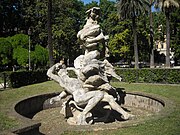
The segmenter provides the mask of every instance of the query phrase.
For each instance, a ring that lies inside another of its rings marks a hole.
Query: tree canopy
[[[101,17],[99,21],[104,34],[110,36],[108,45],[110,53],[110,62],[116,62],[122,60],[122,59],[130,63],[134,61],[135,56],[134,51],[134,44],[138,46],[137,50],[138,54],[138,61],[143,61],[150,62],[150,33],[149,10],[147,10],[149,1],[145,0],[121,0],[117,3],[109,0],[100,0],[99,4],[94,1],[85,5],[81,0],[52,0],[52,10],[51,14],[52,32],[52,44],[53,58],[56,62],[62,59],[68,60],[69,64],[72,64],[74,59],[81,54],[80,45],[76,37],[77,33],[84,25],[86,16],[85,11],[94,6],[99,6],[101,9]],[[28,66],[28,60],[29,38],[30,36],[31,52],[31,61],[34,67],[45,67],[49,63],[47,51],[48,41],[48,29],[47,25],[48,7],[48,0],[18,0],[14,1],[6,0],[2,0],[0,6],[0,16],[2,19],[0,27],[0,66],[9,65],[14,66],[12,65]],[[177,65],[180,58],[180,47],[179,49],[180,41],[180,26],[179,9],[173,8],[172,12],[170,15],[170,26],[171,42],[170,47],[173,52],[174,50],[174,58]],[[164,41],[164,36],[166,32],[167,25],[166,24],[165,15],[161,11],[151,13],[153,17],[154,41],[153,45],[155,49],[155,41],[158,40]],[[137,39],[133,39],[133,32],[135,25]],[[30,27],[32,31],[32,35],[28,35],[28,30]],[[155,57],[158,57],[158,52],[156,51]],[[132,18],[135,17],[134,24]],[[137,40],[136,44],[133,40]],[[155,2],[162,2],[156,0]]]

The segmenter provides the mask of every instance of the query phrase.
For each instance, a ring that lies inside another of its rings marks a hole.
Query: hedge
[[[129,69],[116,68],[116,73],[123,78],[122,81],[132,83],[130,82],[143,83],[153,83],[176,84],[180,84],[180,69],[156,69],[158,68],[150,69],[151,68],[143,69],[133,69],[127,68]],[[8,82],[8,87],[16,88],[19,87],[42,82],[49,80],[47,74],[46,76],[47,70],[38,70],[36,71],[27,71],[9,72],[2,72],[0,73],[1,81],[3,78],[5,74],[6,78],[6,82]],[[70,71],[70,76],[75,78],[75,74],[71,72]],[[111,80],[114,81],[118,81],[115,79]]]
[[[122,77],[124,79],[121,81],[126,82],[139,82],[144,83],[142,82],[149,83],[162,83],[175,84],[179,84],[180,82],[180,69],[161,69],[157,68],[151,69],[152,68],[138,69],[123,69],[117,68],[116,71],[116,73]]]
[[[38,70],[36,71],[25,71],[9,72],[4,72],[0,74],[4,74],[6,75],[6,79],[8,83],[8,87],[16,88],[19,87],[28,85],[42,82],[47,81],[48,79],[47,74],[46,76],[47,70]]]

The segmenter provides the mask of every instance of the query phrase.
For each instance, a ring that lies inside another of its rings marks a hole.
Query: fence
[[[0,75],[0,90],[2,90],[8,88],[10,83],[8,78],[9,76],[7,73],[3,72],[1,72]]]

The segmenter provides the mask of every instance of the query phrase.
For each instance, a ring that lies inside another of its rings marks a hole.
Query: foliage
[[[115,3],[114,2],[106,0],[100,0],[100,2],[99,6],[101,10],[101,13],[100,20],[99,20],[104,34],[110,34],[114,26],[115,28],[116,24],[120,21],[119,20],[117,16],[117,13],[115,5],[114,7]],[[113,18],[110,20],[108,19]]]
[[[149,57],[151,56],[146,54],[150,54],[150,36],[149,32],[150,34],[149,24],[149,20],[148,16],[141,16],[137,18],[141,20],[142,21],[138,21],[137,24],[137,33],[138,43],[138,47],[139,61],[144,61],[148,62],[150,59]]]
[[[92,2],[85,5],[85,11],[86,11],[93,7],[98,7],[98,2],[94,1],[92,1]]]
[[[171,40],[172,38],[171,43],[171,47],[174,52],[174,57],[176,64],[177,62],[180,57],[180,15],[179,17],[180,12],[180,8],[178,9],[176,9],[176,11],[172,13],[171,20],[172,24],[171,22]]]
[[[15,88],[28,85],[42,82],[47,81],[48,79],[47,74],[46,76],[47,71],[45,70],[38,70],[34,71],[27,71],[11,72],[11,74],[9,76],[9,80],[10,78],[9,82],[11,82],[10,86],[13,88]]]
[[[16,48],[15,47],[13,54],[13,59],[17,61],[17,63],[21,66],[26,67],[28,62],[28,57],[29,53],[27,49],[23,48],[20,46]]]
[[[164,35],[166,30],[166,26],[165,23],[166,25],[165,15],[161,12],[154,12],[153,15],[153,19],[154,33],[154,40],[157,41],[157,40],[164,41]]]
[[[180,82],[180,73],[179,69],[117,69],[117,73],[123,78],[123,81],[128,82],[137,82],[154,83],[164,83],[175,84],[179,84]]]
[[[157,0],[156,2],[157,6],[161,9],[162,13],[163,11],[166,17],[166,40],[167,38],[166,45],[166,67],[170,67],[170,14],[173,10],[175,8],[179,8],[179,1],[173,0]]]
[[[12,47],[11,43],[10,43],[4,38],[0,38],[0,65],[7,65],[11,63],[12,59]]]
[[[23,48],[28,49],[28,35],[22,34],[17,34],[11,37],[7,37],[7,39],[12,45],[12,46],[14,49],[20,46]]]
[[[99,5],[101,9],[102,14],[101,16],[100,23],[104,34],[106,35],[106,34],[110,36],[110,39],[108,43],[108,47],[110,52],[110,56],[109,60],[112,62],[116,62],[122,59],[124,59],[130,61],[131,61],[133,53],[132,50],[132,39],[130,35],[131,35],[131,28],[129,20],[122,20],[120,21],[118,16],[117,13],[117,9],[114,2],[106,0],[101,0]],[[118,40],[118,37],[122,37],[123,35],[123,41]],[[124,37],[125,34],[128,37]]]
[[[135,68],[139,68],[138,62],[139,62],[138,50],[137,37],[137,19],[136,21],[137,17],[138,17],[143,14],[143,15],[149,11],[149,1],[145,0],[129,0],[131,1],[124,0],[120,0],[119,2],[118,0],[117,6],[117,10],[119,15],[121,19],[131,19],[132,21],[132,27],[134,42],[134,50],[135,64]]]
[[[69,0],[65,1],[61,0],[62,1],[56,1],[53,6],[53,24],[52,28],[53,36],[55,59],[58,60],[62,59],[63,57],[66,59],[70,59],[71,62],[73,60],[78,56],[79,52],[79,46],[76,41],[77,39],[76,35],[80,28],[80,26],[83,22],[82,21],[83,19],[81,18],[85,16],[84,14],[83,3],[79,1],[75,0]],[[62,8],[62,7],[66,7],[67,8]]]
[[[129,1],[125,0],[118,0],[117,6],[118,12],[120,16],[120,18],[124,18],[124,19],[128,18],[132,18],[136,17],[135,18],[143,14],[147,13],[147,12],[149,9],[149,1],[147,0],[127,0]]]
[[[29,44],[28,39],[28,35],[22,34],[17,34],[15,35],[10,37],[10,36],[5,39],[8,40],[11,44],[13,49],[13,53],[12,51],[11,53],[13,60],[11,64],[14,65],[20,64],[18,65],[22,66],[26,66],[26,65],[28,61],[28,48],[29,50],[28,46],[29,48],[28,42]]]
[[[52,16],[51,20],[53,28],[53,41],[54,55],[54,59],[60,60],[63,56],[67,59],[71,59],[72,60],[77,56],[79,51],[79,46],[77,45],[76,38],[77,40],[76,35],[78,31],[80,26],[83,22],[82,20],[84,20],[85,16],[84,6],[82,2],[78,0],[53,0],[52,3]],[[44,47],[44,48],[47,47],[47,0],[32,0],[22,1],[18,0],[15,2],[13,1],[11,5],[9,0],[7,0],[7,3],[3,1],[3,6],[2,15],[7,13],[5,12],[8,12],[4,9],[7,7],[9,8],[9,12],[6,16],[7,19],[15,19],[16,23],[11,22],[13,26],[12,25],[12,29],[8,28],[4,25],[6,20],[3,20],[1,27],[1,29],[5,29],[2,31],[3,35],[13,35],[16,33],[23,33],[27,34],[28,29],[31,27],[32,31],[31,40],[32,38],[32,45],[34,45],[38,44]],[[19,17],[18,20],[15,16],[11,16],[10,13],[12,12],[16,12]],[[11,31],[12,34],[8,34],[11,32],[10,31]],[[22,47],[25,48],[27,47]]]
[[[139,83],[153,83],[170,84],[180,84],[180,73],[179,69],[160,69],[156,68],[154,69],[146,68],[140,69],[124,68],[117,68],[115,69],[117,74],[122,77],[123,80],[121,81],[125,82],[134,83],[134,82]],[[69,72],[71,77],[75,77],[76,75],[75,76],[74,72]],[[118,80],[114,78],[112,80],[113,82],[117,82]]]
[[[77,56],[81,54],[81,50],[79,48],[79,44],[76,37],[77,32],[82,28],[85,22],[85,11],[94,6],[99,6],[101,9],[101,13],[100,24],[104,34],[110,36],[110,42],[113,42],[115,35],[122,33],[127,29],[132,37],[124,39],[128,45],[123,46],[124,52],[128,50],[128,53],[123,53],[123,57],[121,52],[116,52],[116,56],[114,56],[113,50],[110,49],[111,54],[110,56],[111,62],[119,61],[124,58],[128,59],[128,61],[134,61],[133,40],[133,33],[132,16],[136,17],[136,30],[137,34],[138,56],[140,61],[149,61],[150,46],[149,45],[149,19],[146,8],[148,8],[147,0],[121,0],[116,2],[108,0],[100,0],[99,4],[95,1],[93,1],[87,5],[83,5],[83,2],[78,0],[52,0],[52,18],[53,50],[53,56],[56,62],[63,58],[69,59],[70,63],[73,63],[73,61]],[[47,18],[48,0],[28,0],[24,1],[20,0],[12,1],[8,0],[0,1],[0,17],[3,19],[0,22],[0,36],[6,38],[12,44],[13,48],[17,48],[19,45],[23,48],[28,49],[28,37],[27,35],[29,27],[32,29],[31,40],[31,51],[35,50],[36,44],[40,45],[45,48],[47,47]],[[170,25],[171,29],[171,49],[175,52],[174,57],[175,55],[176,65],[179,58],[180,58],[179,43],[179,9],[172,8],[172,12]],[[154,40],[160,40],[164,41],[164,35],[166,31],[165,16],[166,15],[158,11],[153,13],[153,18]],[[127,8],[122,9],[119,13],[123,13],[121,15],[122,18],[129,18],[125,20],[119,19],[117,12],[119,9],[118,3],[120,2],[124,3]],[[17,65],[17,62],[9,59],[9,65]],[[133,4],[136,10],[133,15]],[[163,1],[160,0],[154,0],[153,2]],[[159,33],[159,26],[162,26]],[[34,62],[32,57],[32,63],[35,64]],[[145,16],[143,16],[145,12]],[[120,43],[121,45],[124,43]]]
[[[155,0],[156,3],[155,3],[158,8],[160,8],[160,10],[162,10],[164,12],[170,12],[170,10],[171,10],[175,7],[179,8],[177,7],[179,7],[179,3],[178,2],[180,1],[176,0]]]
[[[8,65],[9,66],[17,66],[26,67],[28,66],[29,58],[29,51],[28,36],[23,34],[17,34],[13,36],[5,38],[0,38],[0,58],[0,65],[4,66]],[[48,61],[48,54],[47,49],[43,47],[40,45],[35,45],[35,47],[32,46],[34,45],[31,45],[31,54],[30,52],[31,62],[33,64],[37,66],[35,68],[46,66]],[[34,52],[33,49],[33,47],[34,48]]]
[[[126,39],[129,39],[131,37],[128,29],[127,29],[121,33],[115,34],[114,37],[110,37],[112,38],[109,43],[109,49],[110,49],[113,56],[117,56],[119,55],[121,59],[123,59],[127,60],[128,56],[131,57],[128,55],[130,51],[130,44],[131,46],[130,42],[126,42],[129,41]]]
[[[37,45],[36,44],[35,49],[32,53],[31,55],[32,61],[37,67],[39,67],[47,65],[48,59],[48,53],[47,49],[39,45]]]
[[[17,26],[21,21],[21,16],[19,12],[20,11],[16,8],[20,6],[20,0],[14,0],[16,1],[8,0],[3,0],[1,1],[0,2],[0,19],[1,17],[0,26],[0,36],[7,37],[7,36],[11,36],[15,34],[15,28],[17,28]]]

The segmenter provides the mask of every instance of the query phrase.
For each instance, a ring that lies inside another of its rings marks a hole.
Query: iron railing
[[[9,82],[9,78],[8,80],[9,76],[7,73],[3,72],[1,72],[0,75],[0,90],[2,90],[8,88],[10,83]]]

